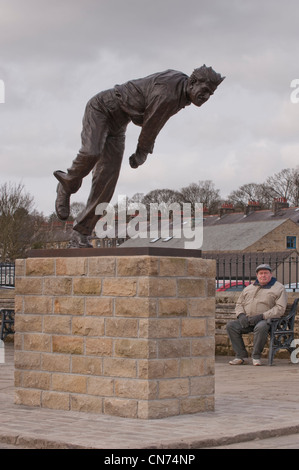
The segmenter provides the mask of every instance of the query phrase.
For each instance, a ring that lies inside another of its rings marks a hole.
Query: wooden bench
[[[0,339],[3,341],[6,337],[6,336],[10,334],[14,334],[14,321],[15,313],[14,309],[1,308],[0,312],[1,316],[1,328]]]
[[[284,349],[288,350],[291,353],[295,348],[291,347],[291,344],[294,338],[294,328],[295,318],[298,306],[299,299],[297,297],[292,304],[288,304],[285,316],[279,319],[273,319],[269,320],[270,325],[269,336],[269,343],[268,364],[272,366],[275,353],[279,350]],[[235,303],[216,303],[216,335],[227,335],[226,326],[229,321],[236,319],[235,312]]]

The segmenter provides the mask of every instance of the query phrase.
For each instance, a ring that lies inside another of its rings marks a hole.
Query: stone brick
[[[72,290],[72,279],[70,278],[45,278],[44,281],[43,294],[46,295],[62,296],[63,295],[70,295]]]
[[[158,358],[174,358],[179,357],[190,356],[190,339],[183,339],[177,338],[179,339],[168,339],[161,341],[159,341],[158,346]]]
[[[114,379],[113,379],[106,377],[89,377],[87,381],[87,393],[91,395],[95,395],[104,397],[105,396],[113,396],[114,394]]]
[[[44,296],[38,295],[36,296],[24,296],[24,313],[41,314],[48,314],[52,313],[52,297],[48,296]]]
[[[152,319],[139,319],[139,338],[175,338],[180,336],[180,324],[181,320],[177,318],[167,319],[162,318],[156,319],[150,318]]]
[[[137,400],[132,400],[116,398],[104,398],[104,413],[115,416],[129,418],[137,418],[137,407],[138,403]]]
[[[156,316],[156,301],[146,298],[127,298],[121,299],[115,298],[115,315],[129,317],[147,317]]]
[[[135,296],[137,291],[137,283],[136,279],[132,278],[107,278],[103,280],[103,285],[102,296],[113,296],[124,297]]]
[[[192,340],[191,345],[191,353],[193,357],[196,356],[212,356],[214,355],[215,345],[215,341],[214,336],[205,336],[207,337],[203,337],[196,339]]]
[[[77,317],[73,318],[72,323],[72,335],[95,336],[102,336],[104,333],[104,319],[102,318],[87,317]]]
[[[134,276],[138,277],[143,276],[154,276],[158,274],[159,264],[159,259],[155,257],[143,256],[139,257],[119,257],[117,260],[117,276]]]
[[[101,292],[101,279],[95,278],[74,278],[73,283],[73,291],[75,295],[99,295]]]
[[[49,335],[44,334],[40,333],[25,333],[24,335],[23,342],[23,346],[25,351],[31,351],[50,352],[51,350],[51,336]]]
[[[215,298],[216,288],[215,283],[215,279],[207,279],[207,296]]]
[[[179,279],[177,280],[178,286],[178,296],[181,297],[201,297],[205,296],[205,280],[203,279]]]
[[[138,292],[139,296],[160,297],[172,297],[176,296],[176,279],[172,278],[140,278],[139,281],[139,288]]]
[[[88,275],[92,277],[93,276],[113,276],[115,275],[116,265],[116,261],[115,257],[92,257],[88,258]]]
[[[138,406],[138,418],[143,419],[161,419],[166,418],[171,416],[175,416],[179,414],[179,400],[177,399],[168,400],[167,398],[162,400],[146,401],[139,401]]]
[[[189,358],[182,358],[180,362],[180,376],[183,377],[200,376],[205,375],[206,371],[206,366],[205,368],[206,363],[204,358],[198,357],[191,357]]]
[[[43,407],[50,409],[62,410],[69,411],[70,409],[70,402],[69,393],[61,393],[50,391],[43,391],[42,394],[41,400],[42,404],[42,408]]]
[[[138,320],[129,318],[106,318],[105,321],[105,335],[115,337],[128,337],[132,338],[134,337],[138,337]]]
[[[205,336],[206,332],[206,319],[204,318],[183,318],[182,321],[181,333],[182,337],[190,337]]]
[[[193,299],[189,299],[188,304],[188,309],[189,315],[195,317],[195,316],[200,317],[215,316],[215,298],[209,297],[203,297],[205,298]]]
[[[79,356],[73,355],[71,361],[71,372],[73,373],[85,375],[93,375],[97,376],[102,375],[103,369],[102,362],[102,358],[93,357]]]
[[[26,276],[34,276],[38,277],[45,276],[50,276],[54,274],[55,270],[55,264],[54,259],[50,258],[30,258],[26,260]]]
[[[160,299],[159,302],[158,306],[159,310],[159,316],[177,316],[181,317],[183,316],[187,316],[188,307],[187,306],[187,300],[185,299]]]
[[[181,379],[161,380],[159,382],[159,392],[158,397],[159,399],[168,398],[172,398],[185,397],[189,395],[189,381],[186,377]]]
[[[16,279],[15,288],[15,293],[21,295],[19,294],[24,294],[28,295],[33,294],[42,294],[42,279],[36,278],[18,278],[20,279]]]
[[[22,370],[19,370],[15,369],[14,372],[14,383],[15,387],[22,387],[22,377],[23,373]]]
[[[86,355],[108,356],[112,356],[113,344],[113,340],[109,338],[88,338],[87,336],[86,341]]]
[[[22,295],[16,295],[15,298],[15,305],[14,307],[16,315],[18,313],[24,313],[24,309],[23,305],[24,301],[24,296]]]
[[[23,379],[22,384],[24,388],[38,389],[49,390],[51,381],[51,376],[50,374],[46,372],[32,371],[26,371],[26,369],[23,373]]]
[[[70,334],[71,330],[71,317],[69,316],[53,315],[49,315],[44,317],[43,328],[43,332],[45,333],[66,334]]]
[[[87,385],[86,384],[87,378],[83,376],[79,375],[52,373],[52,386],[53,390],[58,391],[74,393],[86,393],[86,389]]]
[[[42,319],[41,315],[18,314],[15,314],[15,329],[19,332],[41,332],[42,330]]]
[[[94,413],[102,413],[103,411],[103,398],[95,396],[81,395],[71,394],[70,399],[70,409],[73,411],[85,412]]]
[[[115,356],[121,357],[134,358],[140,359],[141,358],[151,358],[156,357],[156,342],[151,340],[147,341],[148,340],[130,339],[115,339]]]
[[[70,372],[70,363],[71,359],[69,354],[51,354],[43,353],[41,356],[41,370],[52,372]]]
[[[32,406],[41,406],[41,391],[39,390],[23,389],[17,389],[15,392],[15,404],[19,405]]]
[[[87,297],[85,300],[85,311],[86,315],[108,316],[111,316],[113,313],[113,299],[111,298],[91,297]]]
[[[40,368],[41,360],[41,354],[38,352],[28,352],[20,351],[16,350],[14,354],[15,366],[18,369],[38,369]]]
[[[209,278],[214,278],[215,280],[216,274],[216,260],[212,260],[192,258],[188,258],[187,271],[186,275],[189,276]]]
[[[65,335],[59,335],[57,336],[53,336],[52,339],[52,344],[53,352],[59,353],[70,354],[83,354],[84,343],[83,342],[83,338],[67,336]]]
[[[24,259],[18,259],[16,260],[15,261],[15,276],[17,277],[21,277],[25,275],[25,268],[26,260]]]
[[[107,357],[103,359],[103,375],[107,376],[118,377],[129,377],[133,378],[137,376],[137,362],[135,359],[119,358],[111,358]]]
[[[54,300],[54,313],[57,314],[62,314],[79,315],[83,315],[84,311],[84,298],[82,297],[56,297]]]
[[[85,276],[87,273],[87,258],[81,257],[72,257],[70,258],[57,258],[56,263],[56,276]]]
[[[186,271],[186,259],[184,258],[175,258],[161,257],[160,260],[160,264],[159,275],[162,276],[184,276]]]
[[[210,410],[207,410],[206,397],[190,397],[186,398],[183,398],[180,402],[180,413],[183,414],[190,414],[204,412]]]
[[[178,358],[176,359],[161,359],[139,360],[138,363],[138,377],[144,379],[152,379],[171,378],[178,377],[179,375],[180,359]]]
[[[157,398],[157,391],[158,385],[156,381],[141,380],[119,379],[115,379],[115,396],[124,398],[137,399],[146,399],[148,400]]]

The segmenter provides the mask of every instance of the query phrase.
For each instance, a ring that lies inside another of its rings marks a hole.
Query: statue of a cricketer
[[[53,173],[59,182],[57,189],[56,208],[57,215],[61,220],[65,220],[69,217],[70,205],[70,196],[78,191],[82,183],[82,179],[93,170],[91,190],[85,208],[74,223],[71,247],[92,247],[88,240],[100,216],[94,214],[98,203],[109,203],[113,195],[119,176],[125,145],[125,135],[127,126],[131,121],[141,128],[136,151],[129,159],[130,166],[135,169],[146,161],[148,154],[153,153],[155,140],[160,131],[171,116],[192,103],[199,107],[205,103],[224,79],[210,67],[204,65],[193,71],[190,77],[180,71],[170,70],[153,74],[144,78],[132,80],[99,93],[88,101],[83,120],[83,128],[81,136],[82,146],[67,173],[59,170]]]

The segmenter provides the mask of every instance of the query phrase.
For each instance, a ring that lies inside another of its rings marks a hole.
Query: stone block
[[[214,410],[215,286],[215,261],[181,257],[157,256],[88,256],[26,259],[17,261],[16,295],[15,372],[16,403],[60,410],[68,410],[107,414],[124,418],[157,419],[185,413],[196,413]]]
[[[83,354],[84,343],[83,342],[83,338],[74,337],[66,335],[53,335],[52,338],[52,347],[53,353],[74,354]]]

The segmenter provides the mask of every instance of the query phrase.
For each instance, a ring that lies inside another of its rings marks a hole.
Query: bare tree
[[[299,192],[299,167],[291,169],[290,168],[281,170],[280,172],[273,175],[267,178],[265,184],[265,190],[269,196],[273,199],[274,198],[281,197],[287,199],[292,205],[298,206]]]
[[[24,257],[28,248],[33,244],[37,242],[37,237],[42,217],[35,212],[32,212],[33,208],[33,199],[31,195],[24,190],[24,186],[20,183],[16,185],[9,183],[4,183],[0,188],[0,256],[1,261],[12,261],[19,257]]]
[[[269,189],[266,184],[249,183],[243,185],[239,187],[239,189],[233,191],[228,195],[227,202],[232,203],[236,210],[243,211],[247,205],[249,201],[254,201],[260,203],[261,209],[269,209],[271,206],[272,197],[269,193]]]
[[[193,205],[196,203],[202,203],[204,208],[208,210],[210,214],[217,213],[219,206],[221,202],[220,191],[216,189],[214,183],[210,180],[204,180],[197,183],[192,183],[188,186],[181,189],[181,193],[184,199],[184,202],[188,202]]]

